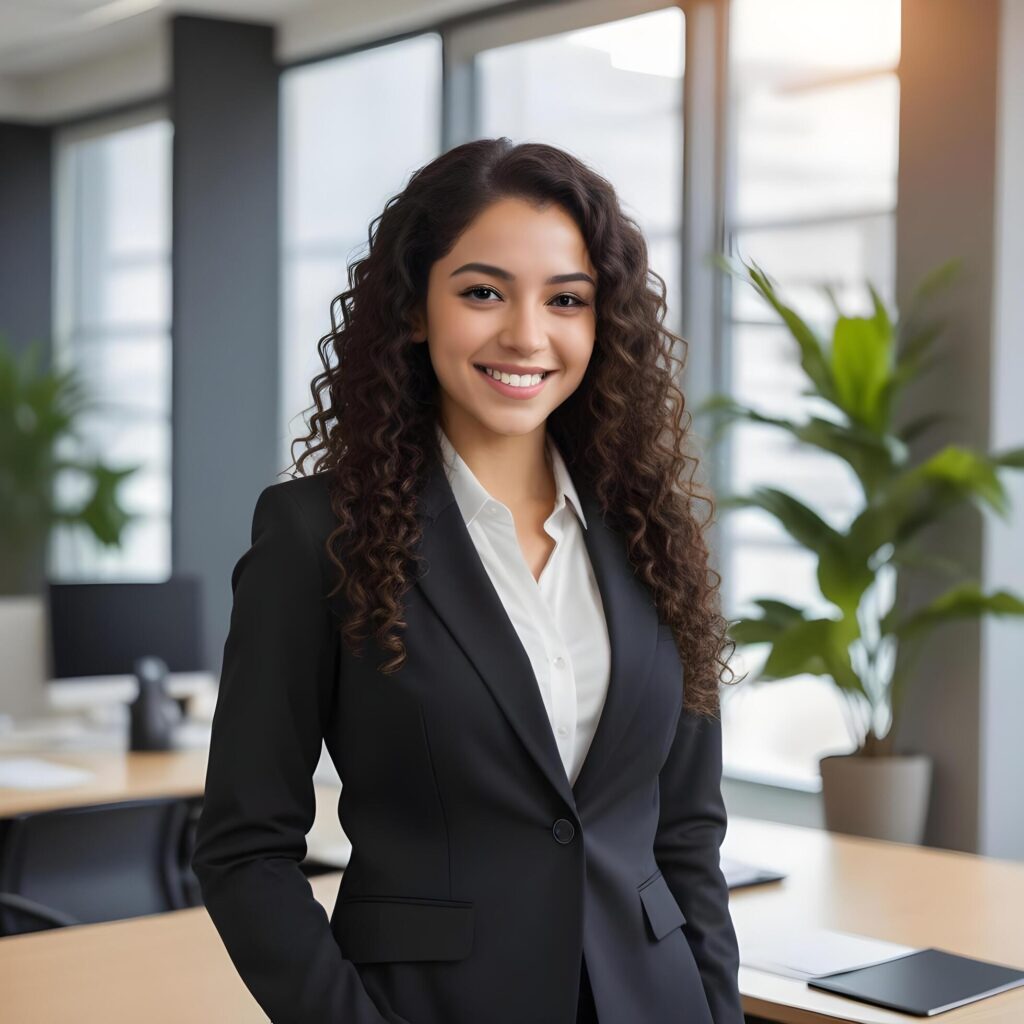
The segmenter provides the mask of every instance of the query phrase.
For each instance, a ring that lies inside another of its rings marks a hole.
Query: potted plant
[[[118,546],[125,523],[136,517],[122,510],[117,492],[122,481],[139,467],[111,468],[98,460],[59,455],[58,447],[65,438],[82,439],[76,423],[80,413],[99,404],[90,400],[75,371],[59,372],[41,368],[41,344],[32,341],[19,358],[5,336],[0,333],[0,647],[5,652],[0,664],[1,712],[13,716],[29,715],[45,711],[44,686],[47,678],[45,581],[46,545],[50,530],[57,522],[82,526],[106,546]],[[70,507],[58,507],[54,493],[54,477],[63,470],[83,474],[90,485],[85,500]]]
[[[820,762],[827,829],[915,843],[923,841],[931,779],[930,758],[893,750],[904,695],[925,639],[947,621],[990,615],[1024,615],[1022,597],[1003,590],[987,593],[952,560],[922,549],[920,531],[967,501],[1007,518],[1009,502],[998,471],[1024,468],[1024,447],[988,455],[952,443],[923,458],[911,458],[910,443],[950,415],[937,411],[900,424],[899,405],[903,390],[935,362],[939,324],[922,316],[925,300],[956,275],[956,262],[943,265],[918,286],[905,313],[896,321],[871,284],[872,316],[846,316],[827,287],[836,316],[827,342],[781,299],[774,283],[756,262],[734,265],[723,258],[718,265],[752,286],[783,324],[799,351],[799,362],[810,386],[801,394],[813,397],[823,412],[801,420],[764,414],[725,395],[712,395],[696,412],[713,417],[712,440],[731,424],[743,420],[784,430],[798,441],[846,462],[858,480],[864,501],[847,528],[838,530],[804,502],[780,489],[761,485],[748,494],[722,496],[722,508],[759,508],[770,514],[793,539],[817,558],[817,583],[830,611],[821,615],[776,599],[755,600],[761,614],[734,622],[729,635],[740,645],[766,645],[767,657],[758,679],[769,682],[808,673],[830,678],[841,696],[855,752],[824,757]],[[879,594],[894,593],[899,572],[912,569],[939,572],[951,578],[947,589],[928,604],[910,611],[880,607]]]

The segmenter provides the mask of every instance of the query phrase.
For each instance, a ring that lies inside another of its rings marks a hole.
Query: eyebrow
[[[466,272],[473,272],[482,273],[509,281],[515,281],[515,275],[499,267],[479,262],[470,262],[453,271],[450,277]],[[582,272],[576,272],[567,274],[555,275],[546,279],[545,284],[557,284],[578,281],[588,282],[596,288],[596,283],[590,275]]]

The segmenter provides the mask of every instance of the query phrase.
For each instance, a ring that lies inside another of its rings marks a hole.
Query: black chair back
[[[0,855],[0,937],[64,925],[103,922],[181,909],[187,906],[179,860],[188,814],[187,802],[176,798],[150,798],[29,813],[8,819]]]

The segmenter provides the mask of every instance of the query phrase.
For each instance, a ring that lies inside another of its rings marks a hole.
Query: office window
[[[49,551],[49,574],[55,580],[162,580],[170,574],[171,451],[171,122],[151,114],[148,120],[117,121],[64,131],[56,139],[56,264],[54,360],[58,367],[75,369],[87,385],[93,403],[78,423],[80,439],[66,439],[58,452],[63,457],[96,458],[113,467],[140,466],[120,487],[122,504],[135,518],[126,525],[119,548],[107,549],[81,527],[56,527]],[[91,492],[88,479],[75,470],[63,470],[56,480],[57,501],[66,506],[86,500]]]
[[[760,263],[806,320],[824,331],[833,315],[821,284],[831,284],[846,312],[859,313],[871,308],[865,280],[870,279],[888,301],[893,295],[899,87],[900,3],[896,0],[732,0],[730,18],[729,157],[732,187],[726,203],[726,238],[729,251]],[[741,671],[752,670],[748,682],[726,692],[723,715],[726,773],[816,789],[820,755],[852,749],[839,698],[829,681],[808,677],[756,687],[752,664],[737,658]],[[728,490],[745,492],[762,483],[795,493],[837,528],[847,526],[861,501],[860,485],[838,460],[798,447],[787,434],[747,423],[732,428]],[[726,317],[728,386],[736,397],[767,412],[799,417],[811,411],[794,343],[749,286],[733,282]],[[731,619],[757,610],[748,602],[757,597],[777,597],[811,609],[827,607],[816,584],[815,559],[795,545],[767,513],[743,509],[724,516],[726,613]]]
[[[546,142],[572,152],[612,182],[627,209],[640,224],[650,245],[651,266],[666,280],[669,298],[666,325],[679,333],[680,240],[682,196],[683,124],[682,113],[685,39],[685,18],[679,7],[671,6],[630,17],[480,50],[475,58],[476,137],[508,136],[515,141]]]
[[[317,350],[318,340],[331,329],[331,301],[348,288],[347,264],[366,252],[369,225],[391,195],[401,191],[412,171],[439,155],[441,124],[441,43],[438,35],[429,34],[288,70],[281,75],[282,266],[281,381],[281,454],[283,470],[292,464],[291,440],[307,432],[305,411],[311,406],[310,382],[323,369]]]

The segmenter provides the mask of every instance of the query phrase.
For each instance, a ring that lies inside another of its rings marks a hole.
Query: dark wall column
[[[173,563],[175,572],[197,573],[203,580],[207,662],[211,671],[219,672],[231,607],[230,575],[234,564],[248,546],[251,517],[258,492],[276,479],[279,458],[278,335],[278,70],[273,59],[273,27],[180,15],[172,20],[172,116],[174,125],[173,264]]]
[[[52,215],[52,132],[49,127],[6,123],[0,123],[0,330],[19,352],[37,338],[42,342],[44,360],[48,359],[52,350]]]
[[[24,353],[30,342],[39,341],[41,350],[40,367],[49,366],[53,356],[52,273],[53,254],[52,235],[52,199],[53,133],[51,127],[0,122],[0,330],[16,353]],[[30,579],[43,580],[46,568],[46,551],[41,549],[28,570]],[[31,713],[42,714],[43,710],[37,707]]]

